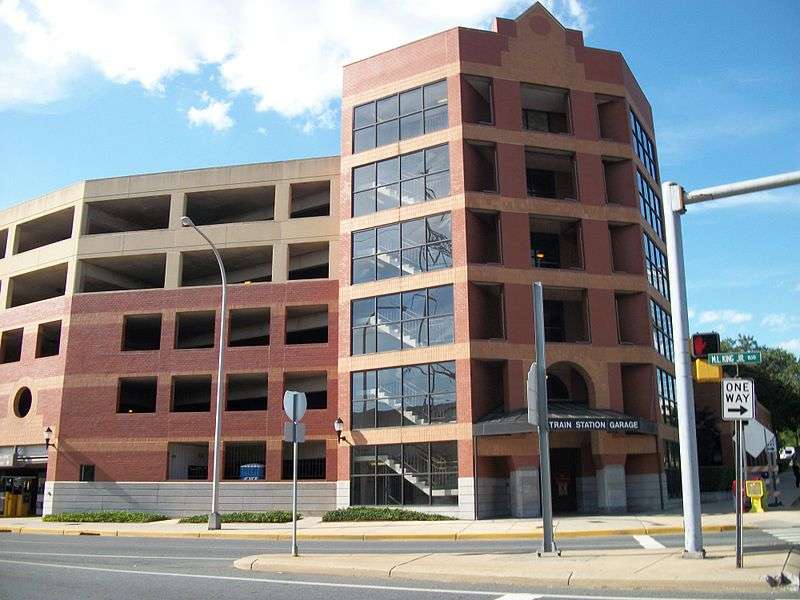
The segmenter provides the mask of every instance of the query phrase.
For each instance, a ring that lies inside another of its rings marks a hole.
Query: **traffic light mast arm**
[[[704,188],[685,193],[684,203],[687,205],[739,195],[747,194],[770,189],[800,184],[800,171],[795,171],[782,174]]]

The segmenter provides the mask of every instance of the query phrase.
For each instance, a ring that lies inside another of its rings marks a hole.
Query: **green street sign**
[[[762,356],[760,351],[752,351],[748,352],[733,352],[708,354],[707,359],[709,364],[722,366],[726,365],[749,364],[760,364],[762,361]]]

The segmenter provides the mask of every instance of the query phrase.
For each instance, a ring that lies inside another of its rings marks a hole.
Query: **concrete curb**
[[[183,531],[177,530],[153,531],[126,529],[73,529],[30,527],[0,527],[0,533],[46,535],[78,536],[82,535],[95,536],[155,538],[208,538],[242,540],[286,541],[292,538],[290,532],[225,530],[215,531]],[[543,539],[541,529],[536,531],[492,532],[405,533],[330,533],[298,532],[298,539],[308,541],[479,541],[538,540]],[[655,526],[649,527],[589,530],[555,531],[556,538],[566,539],[641,535],[664,535],[683,534],[683,527],[673,526]],[[736,530],[734,525],[709,525],[702,528],[704,533],[718,533]]]

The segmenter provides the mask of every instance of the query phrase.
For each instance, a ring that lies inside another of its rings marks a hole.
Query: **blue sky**
[[[515,17],[528,3],[511,0],[462,0],[383,2],[362,0],[250,1],[175,0],[171,3],[108,1],[76,5],[3,0],[0,11],[0,208],[83,179],[165,170],[338,154],[338,100],[341,64],[457,24],[488,27],[492,14]],[[584,28],[587,45],[622,50],[654,108],[662,178],[681,182],[687,189],[800,169],[800,63],[795,56],[800,43],[800,4],[795,0],[775,0],[758,7],[743,1],[554,0],[546,4],[568,25]],[[800,354],[800,257],[796,222],[800,216],[799,186],[692,208],[683,220],[692,330],[716,329],[726,336],[742,332],[755,335],[762,343],[783,346]]]

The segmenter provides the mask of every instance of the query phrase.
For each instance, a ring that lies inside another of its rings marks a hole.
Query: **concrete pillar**
[[[340,480],[336,482],[336,507],[337,509],[350,507],[350,480]]]
[[[290,211],[291,197],[290,184],[287,182],[281,182],[275,185],[274,216],[274,220],[277,222],[287,221],[290,217]]]
[[[511,510],[511,516],[517,518],[524,518],[537,517],[541,516],[541,511],[539,481],[539,469],[532,467],[524,467],[515,469],[510,472],[509,483],[509,490]]]
[[[288,278],[288,245],[285,243],[275,243],[273,247],[272,266],[272,282],[285,282]]]
[[[170,201],[169,229],[181,229],[180,220],[185,213],[185,201],[186,195],[182,192],[175,192],[171,194]]]
[[[181,261],[180,252],[166,252],[165,273],[164,289],[175,289],[180,286],[181,270]]]
[[[458,477],[458,502],[457,517],[461,519],[472,520],[476,519],[475,504],[475,481],[474,477]]]
[[[596,470],[597,499],[598,509],[600,513],[624,513],[627,509],[627,495],[625,470],[623,465],[610,464]]]

